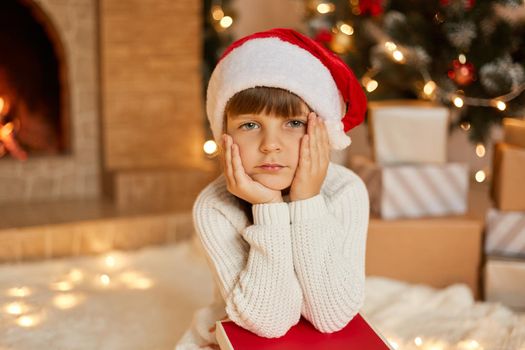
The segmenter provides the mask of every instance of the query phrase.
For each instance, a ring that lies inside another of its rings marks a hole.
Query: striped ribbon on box
[[[486,232],[485,250],[487,254],[493,255],[510,256],[520,256],[525,257],[525,212],[500,211],[492,207],[487,213],[486,221],[487,225]]]
[[[382,182],[381,217],[385,219],[408,218],[413,218],[427,216],[441,216],[453,214],[463,214],[467,211],[468,189],[468,165],[463,163],[448,163],[444,164],[409,165],[382,167]]]

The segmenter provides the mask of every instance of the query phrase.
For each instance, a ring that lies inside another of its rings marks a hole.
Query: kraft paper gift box
[[[445,163],[447,148],[447,132],[449,121],[449,108],[423,101],[405,100],[395,100],[391,101],[370,102],[368,107],[369,111],[368,116],[369,128],[374,160],[382,165],[405,163]]]
[[[428,164],[385,166],[380,166],[363,156],[355,155],[349,158],[348,167],[358,174],[366,184],[369,193],[371,213],[385,219],[416,218],[465,214],[467,210],[469,177],[468,165],[464,163]]]
[[[499,302],[507,306],[521,311],[525,311],[525,260],[514,260],[489,257],[485,265],[484,282],[484,290],[485,300],[492,302]]]
[[[408,219],[387,221],[375,218],[370,219],[367,241],[366,260],[365,266],[367,276],[381,276],[411,283],[417,283],[426,284],[436,288],[442,288],[457,283],[463,283],[469,286],[475,298],[479,298],[483,228],[483,220],[477,220],[462,216],[458,217],[447,217],[424,219]]]
[[[521,257],[525,258],[525,212],[500,211],[492,207],[487,213],[486,222],[486,229],[485,252],[489,255],[493,255],[511,257]]]
[[[503,118],[504,136],[504,142],[518,147],[525,148],[525,119],[509,118]]]
[[[496,143],[494,147],[493,166],[493,179],[491,193],[497,209],[508,211],[525,211],[525,148],[514,146],[504,143]]]

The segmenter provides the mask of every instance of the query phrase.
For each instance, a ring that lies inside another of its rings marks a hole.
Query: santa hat
[[[242,90],[261,86],[285,89],[295,94],[305,101],[315,113],[325,121],[332,149],[343,149],[351,144],[350,137],[345,133],[363,121],[366,108],[366,97],[358,81],[348,66],[336,55],[313,40],[291,29],[278,28],[262,32],[256,33],[243,38],[230,45],[221,57],[211,76],[207,91],[207,114],[215,140],[219,141],[222,132],[225,108],[229,99]]]

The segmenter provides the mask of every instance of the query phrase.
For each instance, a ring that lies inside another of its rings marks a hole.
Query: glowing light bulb
[[[476,340],[465,340],[458,343],[458,348],[462,350],[481,350],[483,349],[480,345]]]
[[[459,108],[463,107],[464,103],[463,99],[461,97],[457,96],[453,99],[453,101],[454,105],[458,108]]]
[[[463,130],[466,131],[470,130],[470,128],[471,126],[469,122],[462,122],[460,125]]]
[[[111,281],[110,277],[106,274],[101,274],[99,278],[100,281],[103,286],[109,286],[109,285]]]
[[[27,304],[26,304],[22,302],[14,302],[7,304],[4,309],[6,313],[13,315],[20,315],[24,313],[25,312],[27,312],[28,308]]]
[[[105,260],[105,262],[106,266],[111,267],[115,267],[116,264],[115,257],[111,255],[107,255],[104,260]]]
[[[339,28],[341,32],[347,35],[351,35],[355,32],[354,31],[353,27],[348,24],[344,23],[345,24],[341,24]]]
[[[396,61],[401,62],[404,60],[404,56],[402,52],[398,50],[395,50],[393,53],[393,57]]]
[[[40,323],[42,317],[38,315],[23,315],[25,316],[18,317],[16,321],[17,324],[22,327],[31,327],[36,325]]]
[[[217,5],[214,5],[212,8],[211,13],[212,11],[212,16],[215,20],[219,21],[224,17],[224,13],[221,6]]]
[[[69,309],[74,307],[78,305],[83,298],[79,296],[74,294],[69,293],[67,294],[62,294],[56,295],[53,299],[53,304],[59,309]]]
[[[481,158],[485,156],[486,152],[485,146],[483,144],[479,143],[478,143],[476,147],[476,153],[479,158]]]
[[[204,152],[208,155],[212,155],[215,154],[218,148],[216,143],[212,140],[209,140],[204,143],[203,148]]]
[[[71,282],[79,282],[83,280],[84,276],[83,272],[81,270],[77,269],[73,269],[68,273],[68,277]]]
[[[475,180],[479,183],[481,183],[485,181],[486,179],[486,175],[484,171],[482,170],[480,170],[476,172],[475,176]]]
[[[233,21],[232,17],[228,16],[225,16],[221,18],[220,22],[219,22],[221,27],[225,29],[231,26],[233,22]]]
[[[13,287],[15,288],[11,288],[7,291],[7,295],[9,296],[16,297],[25,297],[30,295],[32,293],[31,292],[30,288],[26,287]]]
[[[430,96],[433,94],[436,88],[436,84],[434,81],[430,80],[424,86],[423,91],[425,95]]]
[[[71,281],[59,281],[51,284],[50,287],[52,290],[61,291],[69,291],[73,289],[73,285]]]
[[[416,337],[414,340],[414,342],[416,345],[417,346],[421,346],[423,343],[422,338],[420,337]]]
[[[396,50],[397,46],[395,43],[388,41],[383,45],[389,50],[392,51]]]
[[[378,85],[378,82],[376,80],[372,79],[371,79],[367,82],[366,86],[366,90],[369,92],[372,92],[377,89]]]
[[[504,111],[506,109],[506,105],[505,102],[501,101],[497,101],[496,104],[497,109],[501,111]]]
[[[464,54],[460,54],[458,58],[458,59],[461,64],[465,64],[466,62],[466,56]]]
[[[316,10],[321,14],[325,14],[334,11],[335,7],[333,4],[329,3],[321,3],[319,5],[318,3]]]

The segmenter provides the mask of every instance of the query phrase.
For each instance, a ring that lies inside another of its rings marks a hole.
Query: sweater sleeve
[[[358,312],[364,301],[365,265],[365,253],[369,214],[369,206],[368,193],[364,184],[358,176],[351,172],[349,179],[344,179],[345,184],[328,199],[321,194],[305,200],[290,203],[292,244],[294,264],[304,297],[302,313],[320,332],[330,333],[342,329]]]
[[[283,336],[293,325],[298,323],[301,315],[302,293],[294,271],[291,246],[289,209],[287,203],[261,204],[251,206],[255,223],[242,229],[235,228],[228,216],[240,214],[229,207],[219,209],[212,204],[211,197],[199,196],[194,206],[193,216],[196,229],[226,305],[226,312],[231,320],[240,326],[260,336],[270,338]]]

